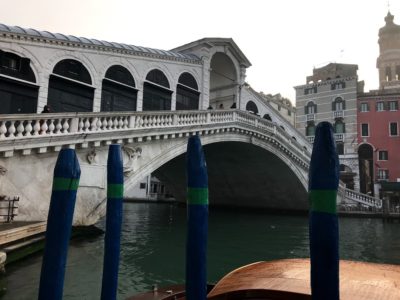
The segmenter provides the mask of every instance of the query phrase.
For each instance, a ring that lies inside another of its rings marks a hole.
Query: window
[[[337,142],[336,145],[336,147],[338,155],[343,155],[344,153],[344,143],[342,142]]]
[[[362,124],[361,125],[361,136],[364,137],[368,137],[369,135],[369,124],[364,124],[366,123]]]
[[[400,80],[400,66],[396,66],[396,74],[395,77],[396,75],[396,80]]]
[[[345,87],[345,82],[339,82],[331,84],[331,90],[335,90],[344,89]]]
[[[313,87],[309,88],[306,88],[304,91],[304,93],[305,95],[310,94],[317,93],[317,87]]]
[[[388,68],[387,66],[385,70],[386,76],[385,75],[386,81],[390,81],[392,80],[391,73],[391,69],[389,65]]]
[[[376,105],[376,111],[380,112],[378,111],[384,111],[384,102],[377,102]]]
[[[389,178],[389,171],[386,169],[378,169],[378,180],[388,180]]]
[[[362,112],[367,112],[369,111],[369,107],[368,103],[361,103],[360,110]]]
[[[140,183],[140,189],[145,189],[146,187],[146,183]]]
[[[281,106],[279,104],[277,107],[278,111],[282,110],[281,109]]]
[[[306,128],[306,136],[315,136],[315,125],[313,124],[308,124]]]
[[[198,90],[198,86],[196,81],[194,77],[189,73],[185,72],[179,78],[177,87],[176,102],[176,110],[195,110],[199,109],[199,99],[200,93]]]
[[[396,101],[390,101],[389,104],[389,109],[390,111],[394,111],[398,110],[398,102]]]
[[[378,152],[378,160],[388,160],[388,151],[386,150],[382,150]]]
[[[255,113],[253,114],[258,114],[259,111],[257,105],[252,101],[248,101],[246,105],[246,111],[249,111]]]
[[[288,116],[291,116],[291,110],[289,108],[287,111]]]
[[[397,136],[398,134],[398,127],[397,122],[391,122],[390,125],[390,136]]]
[[[334,127],[334,133],[345,133],[345,124],[341,121],[339,120],[335,122]]]
[[[345,110],[345,102],[341,97],[337,97],[332,103],[332,111],[340,111]]]
[[[317,111],[317,105],[312,101],[310,101],[310,103],[309,101],[305,107],[305,112],[306,116],[308,114],[315,114]]]

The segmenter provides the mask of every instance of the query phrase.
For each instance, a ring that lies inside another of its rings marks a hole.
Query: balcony
[[[338,111],[333,111],[333,117],[334,119],[339,118],[343,118],[344,116],[344,111],[342,110],[336,110]]]
[[[307,114],[306,117],[306,121],[315,121],[315,114]]]
[[[344,134],[342,133],[335,133],[334,135],[336,143],[337,142],[344,142]]]

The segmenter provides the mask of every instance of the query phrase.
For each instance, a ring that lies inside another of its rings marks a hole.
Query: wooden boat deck
[[[209,292],[207,299],[214,300],[237,300],[241,299],[254,300],[306,300],[311,299],[310,276],[310,259],[285,259],[272,261],[255,263],[236,269],[222,278]],[[340,300],[400,300],[400,266],[341,260],[340,265]],[[148,292],[127,299],[129,300],[185,300],[184,285],[159,289],[156,293]]]
[[[311,299],[310,278],[310,263],[309,259],[287,259],[267,262],[260,262],[245,266],[235,270],[228,274],[217,283],[213,290],[209,293],[208,298],[213,300],[224,299]],[[343,300],[382,300],[380,299],[391,300],[400,299],[400,266],[359,262],[349,261],[340,261],[340,299]]]

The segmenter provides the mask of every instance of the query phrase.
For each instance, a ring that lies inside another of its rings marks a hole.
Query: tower
[[[378,40],[380,52],[379,56],[377,60],[377,67],[379,71],[379,85],[380,89],[385,89],[400,88],[400,25],[394,24],[394,17],[389,11],[385,19],[386,25],[379,30],[379,40]]]

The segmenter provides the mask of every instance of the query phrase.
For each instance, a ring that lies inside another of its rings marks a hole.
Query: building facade
[[[379,40],[378,40],[380,52],[377,61],[377,66],[379,74],[379,89],[359,94],[357,99],[358,103],[358,150],[360,169],[360,191],[373,194],[382,198],[387,193],[398,198],[392,204],[399,203],[400,179],[400,135],[399,131],[400,115],[399,107],[400,95],[400,26],[394,23],[394,16],[389,12],[385,18],[385,26],[379,30]]]
[[[313,70],[313,74],[306,77],[306,84],[295,87],[296,93],[296,128],[308,138],[309,142],[313,143],[315,134],[316,125],[320,122],[325,121],[329,122],[333,125],[340,162],[340,177],[347,187],[351,189],[359,190],[357,146],[357,93],[363,89],[363,82],[358,81],[357,71],[358,65],[331,63],[323,67]]]

